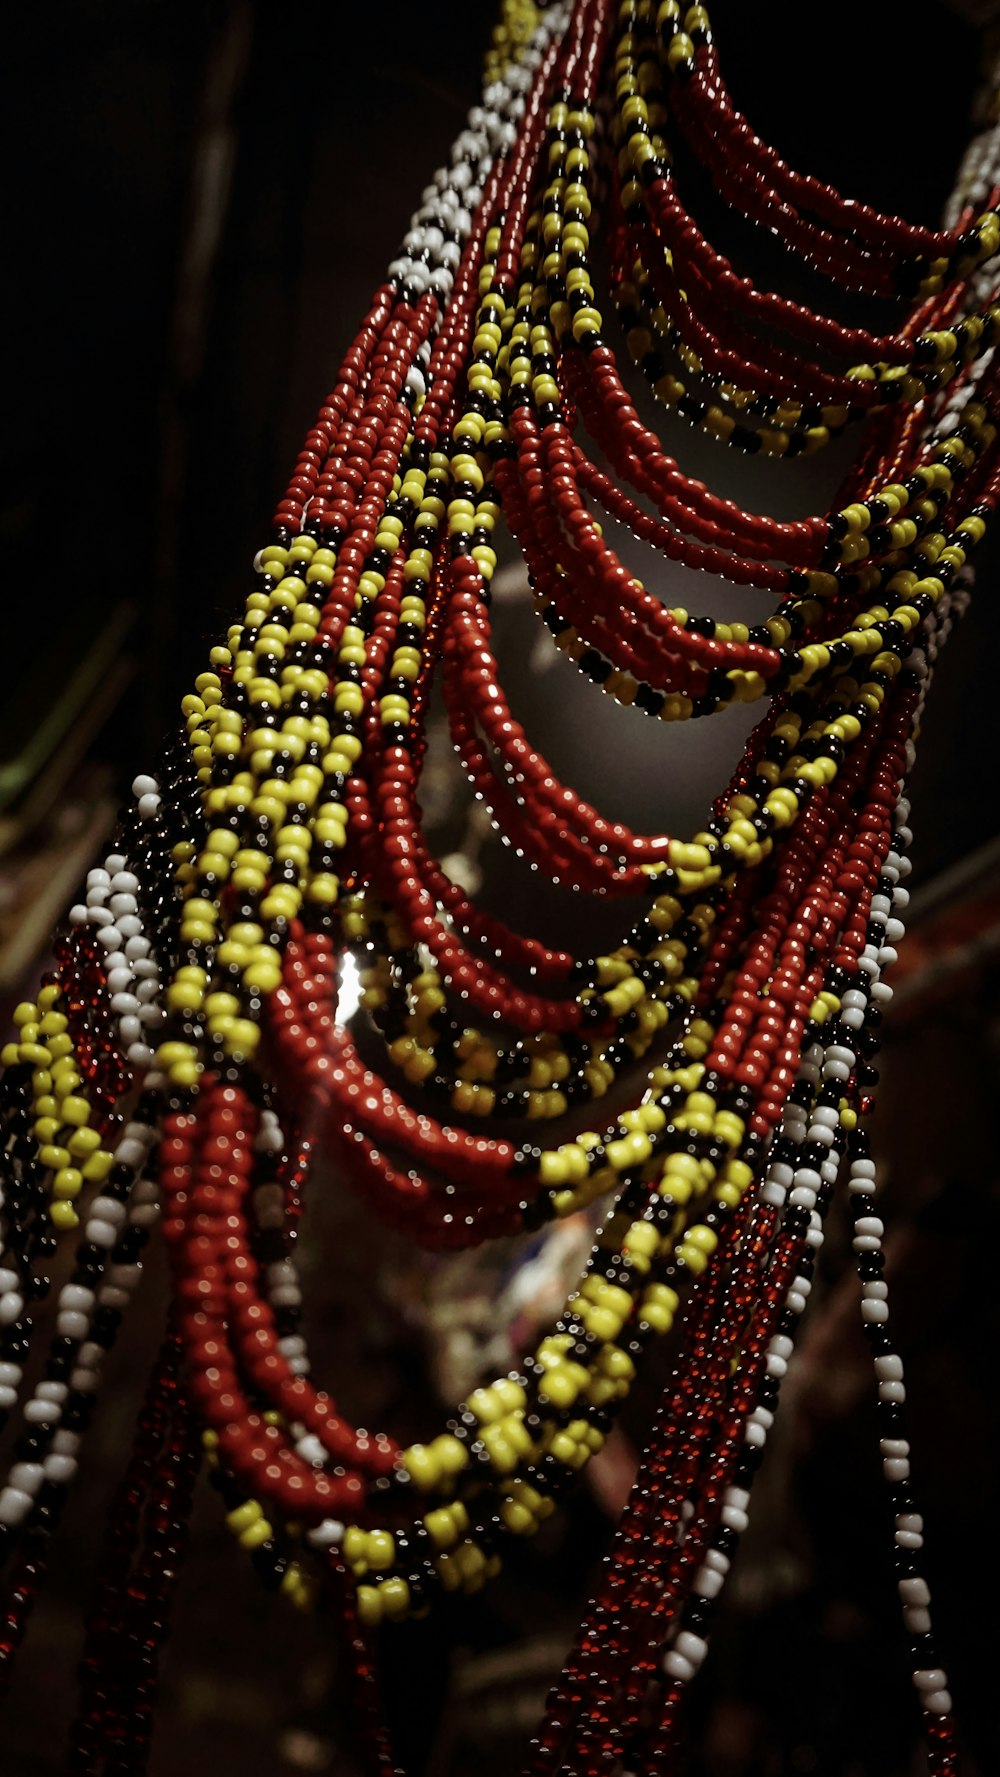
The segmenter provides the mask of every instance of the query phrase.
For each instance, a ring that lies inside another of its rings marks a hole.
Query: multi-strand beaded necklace
[[[966,158],[947,229],[912,228],[792,171],[739,114],[725,89],[705,7],[660,0],[505,1],[487,60],[483,98],[431,186],[299,455],[242,613],[183,703],[184,730],[147,778],[56,943],[54,965],[4,1051],[0,1407],[23,1425],[0,1505],[8,1588],[0,1669],[20,1642],[101,1376],[158,1215],[175,1280],[171,1317],[102,1561],[102,1597],[88,1636],[74,1770],[140,1771],[148,1748],[159,1643],[201,1456],[260,1579],[303,1606],[331,1598],[347,1626],[372,1769],[396,1769],[377,1711],[365,1631],[487,1582],[512,1537],[534,1532],[606,1437],[650,1346],[678,1326],[679,1350],[614,1547],[529,1755],[529,1773],[666,1772],[771,1424],[833,1192],[846,1175],[893,1511],[899,1589],[933,1772],[954,1770],[950,1696],[932,1640],[903,1417],[905,1386],[891,1338],[873,1165],[866,1132],[881,1014],[907,899],[906,776],[932,661],[967,596],[968,563],[1000,488],[995,411],[999,139],[987,131]],[[410,1447],[354,1426],[310,1375],[293,1249],[311,1158],[321,1148],[373,1214],[432,1250],[514,1234],[607,1200],[587,1272],[521,1369],[474,1390],[436,1437]],[[490,594],[501,516],[523,552],[540,616],[577,668],[620,703],[672,723],[758,700],[765,712],[698,834],[635,834],[562,784],[510,712],[491,641]],[[476,907],[430,853],[417,799],[434,675],[465,772],[509,845],[560,884],[591,895],[649,898],[615,949],[588,959],[550,948]],[[789,523],[746,511],[683,472],[628,394],[599,302],[593,247],[597,214],[627,352],[660,400],[725,444],[778,457],[814,451],[854,424],[862,442],[834,511]],[[894,332],[845,325],[739,277],[686,211],[668,140],[693,149],[723,198],[837,288],[896,299]],[[663,556],[771,595],[772,615],[752,625],[688,612],[643,584],[604,534],[612,520]],[[38,1380],[23,1398],[40,1262],[61,1237],[79,1241]],[[384,1073],[367,1066],[337,1013],[339,970],[355,954]],[[628,1107],[603,1121],[595,1103],[631,1080]]]

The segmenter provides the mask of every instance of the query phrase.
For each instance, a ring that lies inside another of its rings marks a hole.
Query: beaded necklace
[[[159,1215],[173,1280],[172,1314],[102,1564],[101,1598],[89,1631],[73,1769],[141,1771],[148,1752],[158,1647],[200,1455],[259,1577],[303,1608],[330,1601],[343,1620],[371,1770],[396,1769],[378,1709],[365,1633],[493,1577],[511,1536],[533,1533],[607,1436],[650,1346],[679,1326],[679,1351],[610,1560],[528,1757],[530,1774],[674,1769],[681,1707],[740,1533],[842,1164],[846,1165],[866,1329],[873,1344],[900,1589],[933,1773],[955,1770],[950,1697],[931,1634],[885,1283],[867,1134],[878,1020],[906,902],[906,779],[932,662],[967,596],[968,562],[997,503],[997,130],[969,151],[947,229],[911,228],[791,171],[728,99],[704,6],[504,0],[481,99],[423,202],[298,456],[242,613],[183,703],[184,730],[147,777],[56,944],[55,965],[4,1051],[0,1410],[19,1409],[40,1258],[75,1227],[83,1233],[0,1502],[0,1554],[13,1563],[0,1668],[10,1670],[85,1430],[102,1363],[139,1277],[141,1250]],[[514,1372],[473,1390],[435,1437],[411,1446],[354,1426],[310,1374],[293,1246],[312,1155],[321,1146],[373,1213],[428,1249],[457,1249],[604,1203],[592,1257],[560,1316]],[[579,670],[620,703],[673,723],[769,699],[734,771],[694,836],[634,833],[563,786],[510,711],[492,644],[489,600],[502,518],[524,553],[540,617]],[[434,679],[464,771],[511,847],[578,895],[646,894],[649,908],[606,954],[575,958],[487,916],[442,871],[423,832],[418,789]],[[638,414],[600,309],[590,231],[606,203],[609,279],[629,353],[660,398],[723,443],[783,458],[864,426],[856,461],[831,512],[788,523],[742,509],[687,474]],[[850,327],[737,276],[684,208],[670,160],[675,129],[700,156],[723,198],[831,283],[907,302],[892,332]],[[665,604],[604,536],[608,517],[665,558],[770,594],[774,611],[761,623],[726,622]],[[355,954],[383,1073],[366,1064],[337,1010],[339,969]],[[614,1118],[590,1113],[621,1076],[632,1096]]]

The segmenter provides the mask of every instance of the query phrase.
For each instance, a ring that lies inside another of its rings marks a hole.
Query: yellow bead
[[[273,1533],[271,1525],[261,1517],[257,1522],[252,1524],[240,1533],[239,1540],[242,1547],[248,1550],[255,1548],[270,1540]]]
[[[68,1166],[62,1166],[55,1173],[52,1189],[54,1197],[64,1200],[70,1200],[79,1195],[83,1184],[83,1176],[79,1169]]]
[[[416,1444],[403,1451],[403,1462],[415,1485],[422,1491],[432,1491],[439,1483],[442,1471],[440,1462],[428,1447]]]
[[[441,1472],[448,1477],[453,1477],[463,1471],[468,1464],[468,1452],[462,1442],[449,1433],[444,1433],[435,1438],[430,1447]]]
[[[114,1159],[112,1154],[105,1150],[99,1149],[86,1160],[81,1169],[84,1181],[101,1183],[110,1173],[114,1164]]]
[[[392,1621],[398,1621],[407,1614],[410,1602],[409,1588],[403,1577],[395,1576],[381,1582],[378,1591],[385,1615]]]
[[[560,1366],[558,1369],[549,1369],[539,1386],[539,1398],[555,1407],[566,1408],[572,1405],[578,1397],[580,1384],[568,1366]]]
[[[378,1571],[391,1567],[395,1559],[395,1542],[390,1532],[383,1530],[373,1530],[367,1534],[366,1550],[368,1563],[371,1569]]]
[[[362,1584],[357,1587],[356,1599],[359,1622],[366,1628],[375,1627],[382,1621],[383,1609],[380,1588]]]
[[[262,1508],[257,1500],[249,1499],[239,1506],[226,1514],[226,1523],[233,1532],[238,1535],[262,1517]]]

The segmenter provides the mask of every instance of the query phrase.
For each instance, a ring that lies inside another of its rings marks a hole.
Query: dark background
[[[290,463],[426,184],[475,98],[490,6],[89,3],[23,14],[11,36],[3,92],[7,286],[0,521],[5,577],[0,768],[18,760],[53,712],[71,712],[52,791],[14,805],[0,860],[0,915],[13,948],[5,996],[42,960],[22,936],[34,882],[107,815],[175,719],[179,698],[239,602]],[[998,835],[993,545],[972,611],[941,666],[914,781],[916,881],[927,890],[926,935],[907,1004],[889,1030],[882,1126],[896,1226],[901,1345],[909,1359],[917,1466],[929,1518],[928,1566],[973,1777],[1000,1769],[989,1707],[989,1645],[977,1635],[981,1605],[996,1595],[994,1387],[997,1203],[992,1107],[997,1087],[995,854],[980,850]],[[922,1768],[892,1589],[887,1509],[879,1494],[873,1408],[853,1300],[836,1279],[845,1230],[836,1227],[786,1424],[762,1474],[757,1514],[693,1711],[691,1769],[708,1777],[911,1777]],[[947,6],[742,5],[712,6],[730,87],[759,130],[795,164],[915,221],[936,221],[966,138],[982,36]],[[165,1678],[155,1775],[352,1769],[328,1629],[299,1621],[255,1590],[217,1524],[214,1500],[203,1501]],[[511,1580],[437,1629],[405,1630],[387,1646],[392,1710],[414,1774],[436,1735],[435,1773],[511,1772],[573,1626],[608,1520],[583,1494],[562,1534],[519,1555]],[[524,600],[498,601],[498,650],[517,708],[557,767],[605,809],[648,829],[691,825],[737,754],[740,734],[723,720],[678,735],[602,703],[565,663],[539,649]],[[0,1772],[16,1777],[58,1772],[100,1513],[127,1444],[145,1366],[157,1339],[157,1285],[152,1281],[93,1434],[93,1466],[58,1545],[52,1585],[0,1724]],[[353,1290],[328,1274],[313,1290],[320,1351],[376,1418],[434,1398],[426,1366],[383,1293],[367,1291],[384,1253],[366,1223],[350,1218],[325,1231],[359,1270]],[[668,437],[694,471],[749,504],[790,515],[824,507],[837,480],[836,463],[747,464],[678,429]],[[486,841],[484,894],[593,946],[593,914],[552,897]],[[766,279],[779,261],[720,213],[711,234]],[[441,764],[436,809],[443,844],[468,841],[464,802]],[[104,642],[96,684],[69,710],[74,671]],[[714,587],[682,594],[720,611]],[[958,940],[946,920],[972,903]]]

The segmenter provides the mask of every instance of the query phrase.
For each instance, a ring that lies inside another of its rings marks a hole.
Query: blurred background
[[[238,605],[288,467],[416,205],[475,97],[493,8],[436,0],[433,7],[82,0],[22,17],[4,85],[7,276],[0,523],[6,569],[0,719],[0,1007],[4,1016],[45,965],[47,937],[111,826],[133,774],[149,766],[195,672]],[[994,542],[982,552],[976,599],[940,664],[913,781],[914,899],[886,1035],[878,1111],[899,1343],[907,1361],[916,1479],[928,1522],[927,1567],[971,1777],[1000,1771],[985,1609],[998,1592],[996,1411],[1000,917]],[[914,1777],[924,1769],[893,1586],[889,1508],[882,1496],[873,1395],[844,1223],[835,1221],[711,1657],[691,1699],[691,1777]],[[753,7],[717,0],[711,9],[734,98],[791,163],[918,222],[938,219],[968,133],[991,34],[988,9],[922,1],[849,10],[826,3]],[[414,1435],[552,1312],[561,1281],[585,1253],[590,1230],[570,1225],[553,1244],[446,1264],[417,1263],[342,1199],[324,1171],[302,1245],[316,1367],[360,1420]],[[484,1596],[385,1638],[387,1705],[410,1777],[510,1776],[567,1646],[629,1478],[668,1350],[593,1480]],[[205,1490],[178,1599],[151,1765],[156,1777],[355,1771],[331,1623],[298,1618],[259,1589],[220,1527],[216,1497]],[[559,772],[595,803],[645,830],[690,830],[732,767],[747,725],[738,710],[677,733],[600,698],[539,633],[523,576],[512,557],[497,582],[496,647],[515,711]],[[164,1283],[153,1260],[88,1443],[90,1459],[54,1550],[50,1582],[0,1718],[0,1771],[19,1777],[60,1773],[101,1523],[162,1327]],[[439,723],[432,740],[422,800],[439,851],[482,899],[527,928],[593,951],[629,917],[549,890],[497,842],[464,792]],[[748,506],[788,517],[826,508],[848,459],[843,452],[788,464],[738,458],[659,418],[683,465]],[[798,294],[777,248],[742,231],[683,165],[692,204],[739,266]],[[670,602],[745,614],[748,595],[654,578],[629,557]]]

